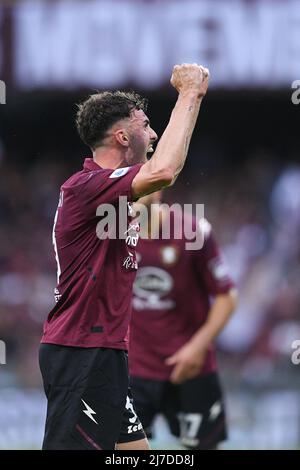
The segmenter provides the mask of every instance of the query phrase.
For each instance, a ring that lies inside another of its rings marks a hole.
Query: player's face
[[[131,164],[139,163],[147,161],[147,154],[154,151],[153,147],[153,143],[158,139],[157,135],[154,130],[150,127],[150,123],[148,118],[142,110],[133,110],[131,116],[129,123],[128,129],[130,146],[132,153],[132,160]]]

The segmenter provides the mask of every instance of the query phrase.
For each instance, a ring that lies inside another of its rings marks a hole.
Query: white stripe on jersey
[[[54,220],[54,222],[52,234],[52,240],[55,254],[55,258],[57,263],[57,284],[59,284],[59,280],[61,272],[61,270],[58,253],[56,238],[55,231],[58,215],[58,209],[57,209]]]

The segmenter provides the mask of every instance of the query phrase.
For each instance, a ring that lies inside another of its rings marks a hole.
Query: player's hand
[[[210,74],[208,69],[200,65],[193,63],[195,64],[188,64],[176,65],[174,66],[170,82],[175,89],[180,93],[197,92],[198,96],[200,97],[204,96],[207,92]]]
[[[207,348],[201,347],[199,345],[195,345],[192,341],[187,343],[183,346],[174,354],[168,358],[167,358],[165,362],[167,365],[174,366],[170,376],[170,381],[175,384],[179,384],[189,379],[196,377],[200,372],[204,362],[207,352]]]

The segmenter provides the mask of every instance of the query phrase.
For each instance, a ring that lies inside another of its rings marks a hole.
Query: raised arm
[[[171,115],[170,120],[163,134],[151,159],[142,166],[139,172],[133,180],[132,185],[133,194],[137,198],[158,190],[164,187],[172,185],[184,165],[193,131],[197,120],[201,103],[203,98],[207,91],[209,79],[209,70],[196,64],[183,64],[174,67],[171,79],[171,84],[179,93],[177,101]]]

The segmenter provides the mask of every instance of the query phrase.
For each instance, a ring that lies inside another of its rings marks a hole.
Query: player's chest
[[[163,240],[146,240],[141,238],[136,248],[137,254],[137,259],[139,267],[153,266],[170,271],[179,271],[185,269],[189,262],[188,257],[180,240],[165,241]]]

